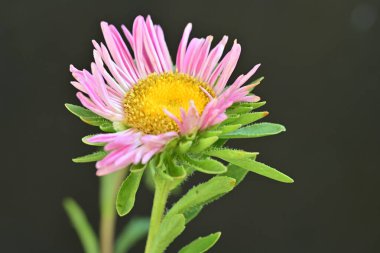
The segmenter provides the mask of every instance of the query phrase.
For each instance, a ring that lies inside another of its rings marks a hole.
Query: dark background
[[[97,199],[98,182],[93,164],[77,165],[71,162],[72,157],[88,153],[91,149],[81,143],[80,138],[98,130],[84,124],[65,110],[63,103],[69,102],[78,104],[68,68],[71,62],[80,68],[88,68],[92,59],[91,39],[103,40],[98,22],[105,20],[118,26],[123,23],[130,27],[135,16],[151,14],[155,22],[163,26],[170,50],[174,54],[186,23],[193,22],[193,36],[215,35],[216,40],[225,34],[238,39],[244,51],[234,76],[248,71],[250,67],[259,62],[263,64],[257,76],[264,75],[266,79],[255,92],[268,102],[266,109],[272,113],[266,120],[285,124],[288,131],[280,136],[251,140],[236,141],[231,144],[248,150],[261,152],[260,159],[294,177],[294,185],[281,184],[252,174],[233,192],[224,198],[208,206],[177,240],[168,252],[173,252],[196,237],[220,230],[224,235],[211,252],[380,252],[380,238],[379,166],[380,18],[380,1],[327,0],[313,1],[298,0],[204,1],[48,1],[1,1],[0,16],[1,137],[2,141],[1,164],[0,252],[81,252],[81,246],[64,213],[61,202],[65,196],[73,196],[87,212],[92,223],[97,224]],[[145,189],[140,189],[133,214],[149,215],[153,194]],[[142,252],[142,244],[132,252]],[[206,178],[198,175],[196,182]]]

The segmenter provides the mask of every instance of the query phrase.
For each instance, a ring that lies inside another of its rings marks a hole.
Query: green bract
[[[150,187],[155,189],[155,196],[149,234],[145,253],[163,253],[172,241],[184,231],[186,224],[196,217],[204,208],[204,206],[223,196],[235,188],[246,176],[249,171],[283,183],[292,183],[293,179],[279,171],[255,160],[259,153],[223,147],[229,139],[248,138],[256,138],[278,134],[285,131],[285,127],[279,124],[269,123],[255,123],[269,114],[265,111],[252,111],[264,105],[265,101],[255,103],[237,103],[231,106],[227,111],[228,118],[220,124],[200,132],[185,136],[181,136],[168,143],[163,151],[152,158],[147,165],[139,165],[129,166],[129,173],[119,189],[116,201],[116,209],[120,217],[128,214],[134,206],[136,194],[143,176]],[[68,110],[90,125],[98,126],[102,130],[106,132],[113,132],[127,129],[121,125],[113,124],[109,121],[80,106],[66,104]],[[193,173],[205,173],[212,176],[209,180],[190,189],[185,195],[178,199],[172,207],[165,213],[166,200],[170,192],[177,188]],[[205,252],[211,248],[220,237],[220,233],[215,233],[205,237],[200,237],[181,249],[179,253]],[[105,144],[91,144],[86,141],[90,136],[86,136],[82,140],[85,144],[97,146],[100,150],[92,154],[72,159],[78,163],[99,161],[108,154],[102,149]],[[79,213],[76,227],[82,227],[89,230],[85,220],[75,208],[74,204],[67,203],[67,208],[72,209],[71,213]],[[96,248],[96,242],[91,238],[81,238],[86,248]],[[116,252],[122,252],[121,248],[126,249],[127,245],[120,241]]]

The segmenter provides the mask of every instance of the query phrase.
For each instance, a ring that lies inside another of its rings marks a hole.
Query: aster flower
[[[154,24],[149,16],[145,19],[140,16],[135,19],[131,33],[126,27],[122,25],[122,30],[129,44],[128,48],[118,30],[112,25],[102,22],[101,26],[106,44],[94,42],[94,61],[91,65],[91,71],[77,69],[71,65],[70,69],[76,81],[71,83],[80,91],[76,94],[83,106],[125,130],[114,133],[99,134],[87,139],[87,143],[105,143],[104,151],[109,152],[101,161],[97,162],[97,175],[104,175],[126,167],[132,164],[145,164],[156,154],[162,151],[169,142],[175,138],[192,135],[206,130],[222,122],[227,119],[226,110],[236,102],[257,102],[260,98],[249,93],[252,88],[258,84],[259,80],[248,85],[244,86],[256,71],[260,65],[255,66],[245,75],[241,75],[229,87],[227,84],[237,64],[242,47],[235,40],[229,52],[222,57],[228,39],[225,35],[216,46],[212,47],[212,35],[205,38],[194,38],[188,43],[192,24],[187,24],[178,48],[175,67],[170,56],[161,27]],[[129,51],[131,47],[133,54]]]
[[[154,24],[150,16],[146,18],[139,16],[135,19],[131,31],[122,25],[120,34],[116,27],[105,22],[100,23],[106,44],[93,41],[93,52],[94,60],[91,64],[91,71],[78,69],[70,65],[70,70],[75,80],[71,83],[78,91],[77,96],[84,108],[76,105],[66,104],[67,108],[85,122],[100,127],[105,133],[88,136],[82,139],[86,144],[99,146],[100,150],[92,154],[74,159],[75,162],[91,162],[96,161],[97,175],[102,176],[127,168],[131,171],[119,190],[117,201],[117,210],[120,215],[125,215],[133,208],[135,195],[144,171],[149,170],[154,179],[155,194],[146,252],[163,252],[171,241],[182,232],[186,223],[197,215],[204,205],[229,192],[250,171],[281,182],[292,183],[292,179],[284,174],[256,160],[257,153],[223,147],[229,139],[240,138],[254,138],[277,134],[286,130],[282,125],[270,123],[253,123],[269,114],[265,111],[252,112],[266,103],[251,92],[259,84],[263,78],[248,82],[261,65],[256,65],[246,73],[231,81],[231,76],[237,64],[241,51],[241,45],[235,40],[228,52],[224,53],[228,40],[226,35],[213,46],[213,36],[190,39],[191,23],[186,26],[179,44],[175,61],[173,62],[166,44],[162,27]],[[174,189],[195,171],[218,175],[207,182],[194,188],[174,205],[162,219],[166,201],[170,191]],[[214,234],[206,240],[216,241],[220,234]]]

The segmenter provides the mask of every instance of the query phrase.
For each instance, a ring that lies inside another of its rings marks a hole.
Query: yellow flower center
[[[200,115],[210,99],[201,87],[214,97],[215,93],[207,84],[197,79],[186,74],[176,73],[165,73],[163,74],[152,74],[137,83],[131,90],[126,93],[124,101],[125,120],[124,124],[137,129],[147,134],[160,134],[170,131],[174,131],[178,132],[178,127],[174,120],[173,120],[164,113],[163,109],[167,109],[181,121],[180,108],[188,110],[190,100],[194,101],[195,106]]]

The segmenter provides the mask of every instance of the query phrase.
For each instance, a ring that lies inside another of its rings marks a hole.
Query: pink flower
[[[220,42],[212,48],[212,35],[205,38],[192,38],[188,44],[192,24],[187,24],[178,48],[175,69],[166,44],[162,27],[154,24],[149,15],[145,20],[141,15],[135,19],[131,33],[126,27],[122,25],[122,30],[128,42],[129,47],[124,41],[121,35],[113,25],[102,22],[101,26],[106,44],[94,42],[94,61],[91,65],[91,72],[70,66],[70,70],[76,80],[71,83],[80,91],[76,94],[83,106],[97,114],[113,122],[119,122],[131,128],[115,133],[100,134],[89,138],[88,142],[99,143],[106,143],[105,150],[110,153],[102,160],[97,163],[97,175],[104,175],[123,168],[131,164],[145,164],[156,154],[162,151],[167,143],[176,137],[195,133],[220,123],[227,118],[226,109],[236,102],[257,102],[261,98],[248,94],[254,85],[243,86],[256,71],[260,65],[255,66],[245,75],[241,75],[229,87],[227,84],[237,64],[241,51],[241,47],[235,40],[230,51],[222,57],[228,38],[224,36]]]

